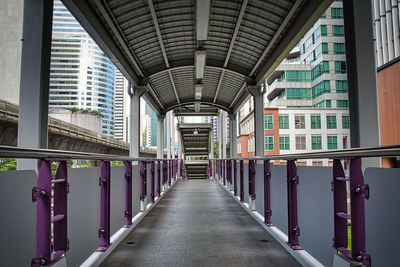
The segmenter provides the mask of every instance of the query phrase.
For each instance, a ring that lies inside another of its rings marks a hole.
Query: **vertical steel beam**
[[[270,164],[270,160],[264,160],[264,222],[267,226],[271,226],[273,225],[271,221],[272,212],[271,207],[271,196],[270,183],[271,177]]]
[[[288,216],[288,245],[290,245],[292,249],[297,250],[303,249],[299,245],[298,238],[300,234],[300,229],[298,225],[297,204],[297,186],[298,182],[297,169],[296,165],[295,160],[287,160],[287,194]]]
[[[101,165],[101,177],[99,178],[99,182],[101,190],[100,209],[100,226],[98,231],[100,242],[97,251],[102,252],[106,251],[111,244],[110,241],[110,188],[111,184],[110,167],[110,161],[103,161]]]
[[[124,227],[129,228],[132,224],[132,162],[130,161],[125,161],[125,212],[125,223]]]

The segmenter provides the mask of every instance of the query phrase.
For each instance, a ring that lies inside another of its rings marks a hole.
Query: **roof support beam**
[[[94,2],[109,25],[112,31],[121,45],[124,51],[128,56],[129,59],[132,63],[136,70],[140,76],[145,77],[146,75],[137,58],[133,50],[129,47],[126,45],[129,43],[119,26],[115,18],[111,15],[112,17],[111,19],[110,17],[105,9],[105,7],[106,7],[110,15],[112,13],[109,7],[105,1],[97,0],[94,1]]]
[[[180,101],[175,84],[172,74],[170,70],[169,71],[170,67],[168,59],[163,41],[161,34],[160,29],[152,0],[148,0],[148,4],[151,14],[156,32],[164,60],[166,66],[168,70],[168,72],[171,82],[177,102],[180,103]]]
[[[235,27],[234,33],[233,33],[229,48],[226,57],[223,67],[223,68],[218,85],[216,91],[213,102],[214,103],[216,102],[222,81],[224,76],[225,70],[229,62],[230,56],[232,52],[239,29],[248,3],[248,0],[244,0],[242,4],[241,8]]]

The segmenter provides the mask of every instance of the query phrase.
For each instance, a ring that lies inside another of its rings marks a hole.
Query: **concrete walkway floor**
[[[179,182],[118,246],[103,263],[101,266],[302,266],[245,211],[214,181],[202,180],[190,180]]]

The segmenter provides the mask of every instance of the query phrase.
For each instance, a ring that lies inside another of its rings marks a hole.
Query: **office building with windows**
[[[98,111],[102,113],[102,133],[114,137],[114,105],[115,67],[111,61],[102,51],[60,1],[56,0],[54,4],[53,26],[51,60],[49,108],[74,108],[91,111]]]

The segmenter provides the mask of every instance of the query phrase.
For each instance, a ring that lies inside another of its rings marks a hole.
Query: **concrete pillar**
[[[250,86],[249,85],[248,90],[250,93],[254,98],[254,118],[255,140],[255,156],[264,156],[265,152],[264,141],[264,95],[263,97],[264,91],[261,91],[261,87],[259,86]]]
[[[167,159],[170,159],[171,157],[171,111],[167,113],[166,117],[167,123],[166,122],[167,128],[167,141],[166,139],[167,145]]]
[[[229,119],[230,131],[229,130],[230,142],[230,157],[233,158],[237,157],[237,117],[235,112],[235,114],[230,114],[228,115]]]
[[[380,144],[379,125],[376,67],[375,62],[373,36],[373,24],[371,7],[371,3],[360,0],[343,1],[346,47],[347,73],[349,87],[349,102],[350,120],[351,146],[355,148],[362,147],[378,146]],[[370,166],[380,166],[380,160],[376,158],[374,159],[365,159],[363,162],[363,167]]]
[[[210,152],[209,157],[210,159],[214,158],[214,130],[212,126],[210,133],[210,139],[209,137],[210,141],[209,141],[210,143]]]
[[[175,117],[173,111],[171,111],[171,158],[173,158],[174,159],[176,154],[175,153],[175,134],[176,130],[175,123]]]
[[[218,124],[217,135],[219,150],[218,152],[219,156],[217,157],[222,158],[222,146],[223,140],[222,130],[222,110],[220,110],[218,116]]]
[[[53,0],[24,0],[22,48],[19,102],[19,116],[17,146],[23,148],[48,148],[48,113],[49,91],[50,59],[52,30]],[[37,160],[32,160],[24,159],[18,161],[18,169],[33,169],[38,171],[39,166]],[[8,38],[4,35],[3,38]]]
[[[129,125],[130,129],[130,154],[129,152],[130,157],[139,158],[140,146],[140,99],[142,95],[147,91],[146,87],[140,86],[134,86],[133,94],[130,96],[131,98],[130,113],[130,121]],[[133,162],[133,164],[138,164],[138,162]]]
[[[160,158],[164,158],[164,152],[163,148],[164,146],[163,142],[164,142],[163,138],[164,134],[164,123],[165,115],[160,115],[158,116],[157,117],[157,158],[162,159]]]
[[[222,111],[222,125],[221,130],[223,143],[222,141],[222,154],[223,158],[227,158],[226,148],[227,140],[227,126],[226,128],[227,123],[226,116],[226,112],[224,111]]]

